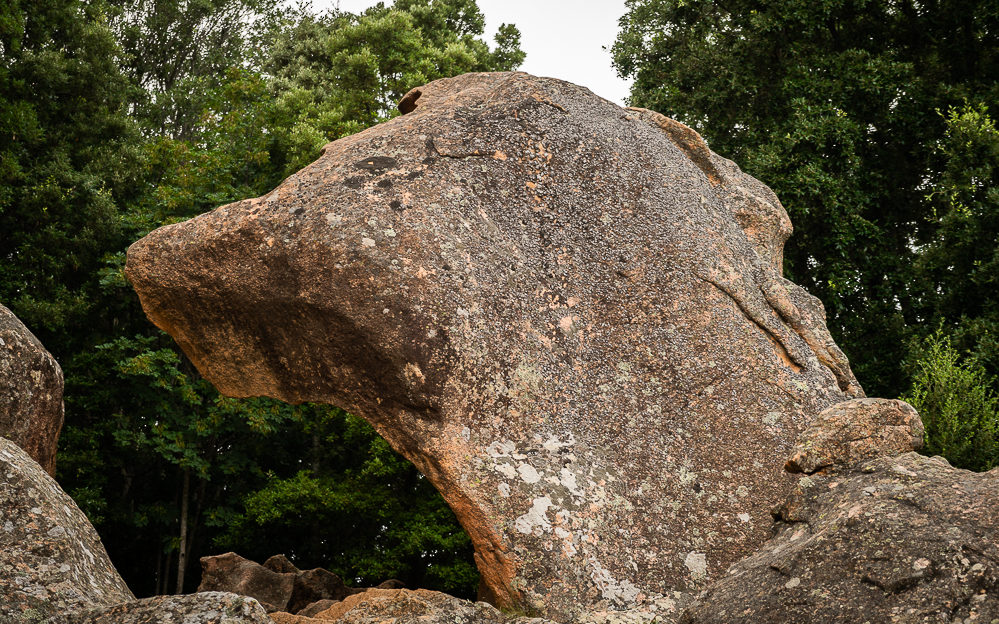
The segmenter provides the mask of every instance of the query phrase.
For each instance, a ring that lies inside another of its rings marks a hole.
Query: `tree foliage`
[[[973,358],[962,358],[947,336],[939,330],[920,344],[921,356],[918,361],[912,391],[905,399],[919,411],[925,427],[924,454],[944,456],[957,467],[979,471],[989,470],[999,464],[999,398],[992,389],[999,386],[994,378],[990,379],[981,364]]]
[[[74,0],[55,0],[39,5],[13,0],[0,6],[0,298],[60,356],[69,354],[64,345],[86,331],[87,317],[93,310],[94,268],[108,248],[121,244],[118,211],[134,189],[135,125],[126,117],[128,83],[114,60],[116,47],[112,33],[102,19],[100,3],[84,4]]]

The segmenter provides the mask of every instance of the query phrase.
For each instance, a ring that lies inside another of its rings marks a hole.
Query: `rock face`
[[[312,616],[314,622],[332,621],[341,624],[379,624],[383,622],[398,624],[549,624],[543,621],[523,618],[514,619],[508,618],[492,606],[481,602],[474,603],[434,591],[398,589],[370,589],[364,592],[350,596],[326,610]]]
[[[104,607],[134,599],[132,595],[110,562],[95,530],[73,501],[44,470],[13,442],[0,437],[0,622],[37,622],[49,616],[64,614],[81,609]]]
[[[201,557],[202,577],[198,592],[221,591],[249,596],[259,601],[268,612],[283,611],[294,613],[317,601],[330,599],[338,601],[359,590],[347,588],[338,576],[322,568],[301,571],[282,555],[275,555],[261,565],[231,552],[222,555]]]
[[[789,472],[810,474],[829,467],[840,465],[850,465],[879,456],[893,456],[923,448],[924,427],[918,414],[912,406],[900,400],[865,398],[843,402],[826,409],[808,426],[793,449],[792,454],[785,467]]]
[[[271,620],[258,602],[252,598],[223,592],[207,592],[187,595],[161,596],[132,601],[107,608],[89,610],[51,618],[44,624],[259,624],[273,624]]]
[[[711,151],[691,129],[647,110],[624,110],[575,85],[519,73],[473,74],[431,83],[406,95],[404,116],[327,145],[321,158],[268,193],[153,232],[129,249],[127,272],[150,319],[173,336],[204,375],[226,394],[333,403],[365,418],[438,487],[473,540],[485,597],[495,604],[566,619],[587,605],[627,609],[699,589],[770,537],[770,512],[794,484],[781,468],[800,431],[822,408],[862,394],[845,359],[827,334],[821,303],[781,276],[782,246],[792,226],[772,191]]]
[[[0,305],[0,434],[20,446],[52,476],[55,472],[57,441],[64,421],[63,390],[63,374],[59,365],[38,340],[6,307]]]
[[[881,457],[831,474],[801,478],[797,488],[779,511],[777,535],[757,553],[733,566],[728,576],[715,584],[681,617],[682,624],[788,622],[799,624],[881,622],[995,622],[999,613],[999,469],[979,474],[953,468],[945,460],[910,453],[894,458]]]

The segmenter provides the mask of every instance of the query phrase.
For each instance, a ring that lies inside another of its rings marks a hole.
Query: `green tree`
[[[913,388],[906,400],[920,412],[925,428],[925,444],[922,452],[929,455],[941,455],[957,467],[980,471],[988,470],[999,465],[999,396],[991,389],[999,386],[994,378],[989,378],[981,364],[973,358],[962,358],[946,336],[940,330],[919,344],[921,354],[916,365]]]
[[[946,324],[958,349],[973,355],[993,375],[999,373],[999,131],[984,104],[966,105],[950,108],[945,117],[946,131],[937,149],[943,158],[943,174],[929,197],[933,210],[929,219],[935,230],[933,237],[920,251],[916,266],[917,274],[922,280],[919,290],[925,292],[929,309],[927,315],[933,325]]]
[[[999,7],[986,1],[917,3],[880,0],[787,0],[764,2],[757,0],[630,0],[613,53],[619,73],[636,78],[630,101],[684,121],[702,133],[714,150],[736,160],[746,171],[772,186],[787,208],[796,230],[785,251],[787,275],[821,298],[828,308],[830,329],[849,357],[863,385],[873,395],[896,396],[907,386],[901,366],[907,337],[921,328],[934,294],[919,291],[913,267],[917,249],[935,236],[928,191],[938,185],[943,169],[937,146],[947,127],[937,112],[968,99],[995,102],[999,80]]]
[[[283,14],[280,0],[118,0],[109,22],[121,46],[120,63],[133,85],[132,95],[133,115],[140,123],[147,136],[164,136],[176,139],[196,140],[205,121],[202,115],[216,89],[219,78],[234,68],[254,68],[259,66],[259,52],[265,45],[268,34]]]
[[[92,292],[97,282],[95,270],[104,254],[124,243],[117,218],[118,207],[131,196],[135,183],[135,127],[125,115],[129,84],[113,61],[118,52],[100,2],[84,4],[74,0],[52,0],[41,5],[13,0],[0,6],[0,299],[17,314],[61,361],[92,325],[95,311]]]

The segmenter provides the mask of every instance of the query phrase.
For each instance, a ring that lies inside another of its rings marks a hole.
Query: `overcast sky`
[[[629,83],[618,78],[611,64],[610,47],[613,43],[618,29],[618,19],[625,11],[624,0],[478,0],[478,5],[486,18],[486,39],[492,44],[492,38],[501,23],[513,23],[520,29],[522,36],[521,46],[528,56],[521,69],[533,74],[558,78],[582,85],[605,98],[622,105],[629,90]],[[375,4],[377,0],[313,0],[313,6],[320,11],[338,4],[343,11],[359,12]]]

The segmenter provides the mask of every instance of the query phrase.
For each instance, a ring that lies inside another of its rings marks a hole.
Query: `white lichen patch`
[[[591,578],[600,590],[603,598],[621,605],[633,605],[641,592],[632,582],[626,579],[620,580],[614,578],[595,558],[591,556],[589,562],[592,569]]]
[[[374,240],[368,237],[363,237],[361,242],[363,247],[374,247],[376,243],[375,242]]]
[[[523,534],[540,534],[551,530],[551,523],[547,516],[547,511],[552,505],[552,501],[548,496],[540,497],[534,499],[531,509],[526,513],[517,518],[514,525],[517,531]]]
[[[697,580],[705,578],[707,573],[707,562],[705,553],[691,552],[687,554],[683,563],[688,569],[693,579]]]
[[[511,493],[511,489],[508,483],[502,482],[498,486],[498,490],[501,496],[505,498],[509,497]]]
[[[583,497],[584,493],[578,486],[576,474],[571,471],[566,467],[564,467],[560,470],[559,477],[559,482],[564,487],[575,497]]]
[[[517,476],[517,472],[513,465],[503,462],[505,463],[499,463],[494,466],[494,469],[506,478],[511,479],[515,478]]]
[[[523,481],[529,484],[533,484],[538,482],[541,480],[541,476],[533,466],[529,464],[523,463],[517,466],[517,471]]]

